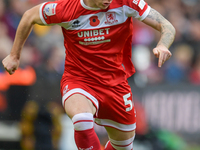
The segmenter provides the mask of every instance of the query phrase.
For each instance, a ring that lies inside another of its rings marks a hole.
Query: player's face
[[[112,0],[93,0],[94,5],[92,6],[96,8],[107,9],[110,4],[111,4]]]

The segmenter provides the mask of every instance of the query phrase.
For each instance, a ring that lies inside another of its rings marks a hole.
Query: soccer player
[[[72,120],[75,132],[75,140],[78,150],[100,150],[100,142],[94,130],[93,125],[94,121],[98,124],[104,126],[109,136],[109,140],[105,147],[105,150],[132,150],[135,133],[136,125],[134,106],[132,100],[132,96],[131,89],[127,81],[127,77],[131,76],[134,72],[134,67],[131,61],[131,42],[133,17],[161,32],[161,36],[156,47],[153,50],[154,55],[158,58],[158,68],[172,56],[168,49],[173,42],[175,35],[175,30],[171,23],[155,10],[148,5],[144,0],[59,0],[54,2],[46,2],[36,6],[25,12],[19,24],[13,46],[11,52],[3,61],[3,65],[9,74],[13,74],[19,65],[21,51],[24,44],[31,31],[34,24],[45,25],[52,25],[57,24],[61,26],[64,38],[64,44],[66,49],[65,68],[61,82],[62,104],[67,114]]]

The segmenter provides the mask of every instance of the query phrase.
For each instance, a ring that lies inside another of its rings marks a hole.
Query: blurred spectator
[[[27,3],[20,0],[10,0],[9,3],[10,4],[5,15],[5,19],[4,19],[7,25],[9,32],[9,36],[13,39],[14,39],[15,33],[18,25],[22,16],[26,9],[27,10],[28,9],[27,4]]]
[[[190,25],[191,25],[189,20],[184,16],[182,11],[178,10],[174,10],[168,14],[168,17],[169,19],[176,29],[176,32],[175,43],[178,42],[182,42],[186,39],[187,39],[189,32]]]
[[[196,85],[200,85],[200,53],[196,59],[195,64],[194,62],[194,66],[191,71],[189,75],[189,79],[191,83]]]
[[[4,114],[2,114],[2,118],[7,119],[18,119],[19,121],[20,116],[20,112],[23,105],[26,100],[25,91],[17,92],[17,91],[22,88],[27,90],[27,95],[29,91],[25,88],[34,83],[36,78],[34,69],[31,66],[30,68],[32,55],[30,48],[29,49],[26,45],[24,48],[24,53],[22,54],[20,68],[17,70],[15,75],[11,76],[7,73],[5,71],[1,62],[0,67],[0,112]],[[1,60],[8,54],[12,47],[13,42],[12,41],[8,34],[8,30],[9,30],[4,22],[0,22],[0,60]],[[18,90],[14,90],[17,85],[18,89]],[[25,93],[23,95],[19,94],[21,93]],[[0,12],[0,17],[1,15],[1,10]],[[1,3],[4,1],[0,1]],[[2,3],[1,8],[3,5]]]
[[[35,68],[37,79],[35,84],[31,87],[30,98],[30,99],[34,99],[38,104],[43,105],[41,104],[45,105],[49,102],[51,101],[58,102],[60,105],[61,103],[60,86],[60,82],[64,68],[64,49],[63,51],[62,47],[53,47],[52,49],[45,53],[45,57],[44,55],[43,58],[41,65],[40,65]]]
[[[7,55],[8,55],[11,49],[13,41],[12,43],[12,41],[8,35],[7,32],[8,34],[8,29],[6,25],[2,22],[0,22],[0,30],[1,28],[0,33],[0,60],[1,60]],[[0,65],[0,72],[3,72],[4,70],[2,63]]]
[[[2,21],[4,16],[5,10],[6,9],[5,4],[3,0],[1,0],[0,3],[0,21]]]
[[[64,48],[62,50],[64,55],[64,50],[65,50],[63,45],[64,39],[63,39],[61,30],[59,26],[58,25],[54,26],[43,26],[35,25],[33,30],[34,36],[31,40],[32,40],[31,42],[39,49],[41,54],[44,56],[49,53],[47,52],[50,51],[51,51],[52,47],[62,47]]]
[[[34,101],[27,101],[22,111],[21,115],[22,115],[20,123],[20,127],[22,132],[21,146],[22,150],[57,150],[59,146],[59,142],[61,134],[62,128],[61,130],[60,118],[63,113],[61,106],[53,102],[48,103],[48,105],[44,106],[45,105],[40,106],[39,104]]]
[[[173,53],[173,56],[170,62],[166,68],[165,71],[165,79],[167,83],[172,83],[174,84],[182,82],[187,82],[188,80],[188,74],[190,70],[190,67],[192,63],[193,54],[193,50],[191,46],[186,44],[183,44],[176,46]]]
[[[133,53],[132,60],[136,69],[136,73],[134,76],[134,80],[136,84],[136,86],[141,87],[143,87],[147,85],[148,84],[156,84],[161,83],[163,79],[163,75],[160,68],[157,67],[157,59],[153,56],[153,54],[147,46],[139,45],[135,45],[137,46],[133,46]],[[154,60],[156,59],[156,61]]]
[[[24,47],[23,52],[24,52],[21,56],[21,62],[19,67],[15,74],[11,76],[6,72],[2,72],[2,78],[0,78],[0,84],[7,88],[3,89],[5,90],[7,107],[6,112],[7,110],[7,116],[6,114],[5,119],[10,120],[14,120],[19,121],[20,119],[20,114],[21,110],[24,106],[25,103],[28,99],[29,94],[30,90],[30,86],[31,86],[35,83],[36,79],[36,75],[35,71],[31,65],[33,62],[32,56],[33,56],[31,47],[25,46]]]
[[[152,41],[153,43],[155,31],[150,27],[139,21],[135,19],[134,18],[133,31],[133,35],[132,40],[133,46],[138,45],[147,45],[147,46],[151,45]]]
[[[199,31],[200,24],[200,20],[194,19],[195,20],[191,20],[190,23],[189,31],[190,33],[190,37],[191,39],[189,40],[195,40],[193,41],[199,42],[200,40],[200,29]]]

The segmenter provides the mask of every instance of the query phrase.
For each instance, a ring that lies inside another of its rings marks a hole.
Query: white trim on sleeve
[[[148,5],[147,9],[139,19],[141,21],[145,19],[149,13],[151,9],[152,8]]]
[[[43,16],[42,9],[46,2],[44,2],[40,7],[39,11],[40,17],[41,21],[42,19],[43,24],[47,25],[47,24]]]

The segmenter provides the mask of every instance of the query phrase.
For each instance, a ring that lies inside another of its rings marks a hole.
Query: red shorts
[[[99,125],[112,127],[122,131],[130,131],[135,130],[136,126],[136,116],[134,107],[132,99],[132,94],[130,86],[129,87],[128,82],[124,82],[116,86],[112,87],[105,86],[97,83],[93,83],[78,81],[71,81],[71,79],[68,83],[68,81],[64,81],[61,86],[62,102],[64,107],[65,100],[66,101],[71,95],[76,94],[81,94],[87,97],[95,106],[97,110],[95,117],[95,122]]]

